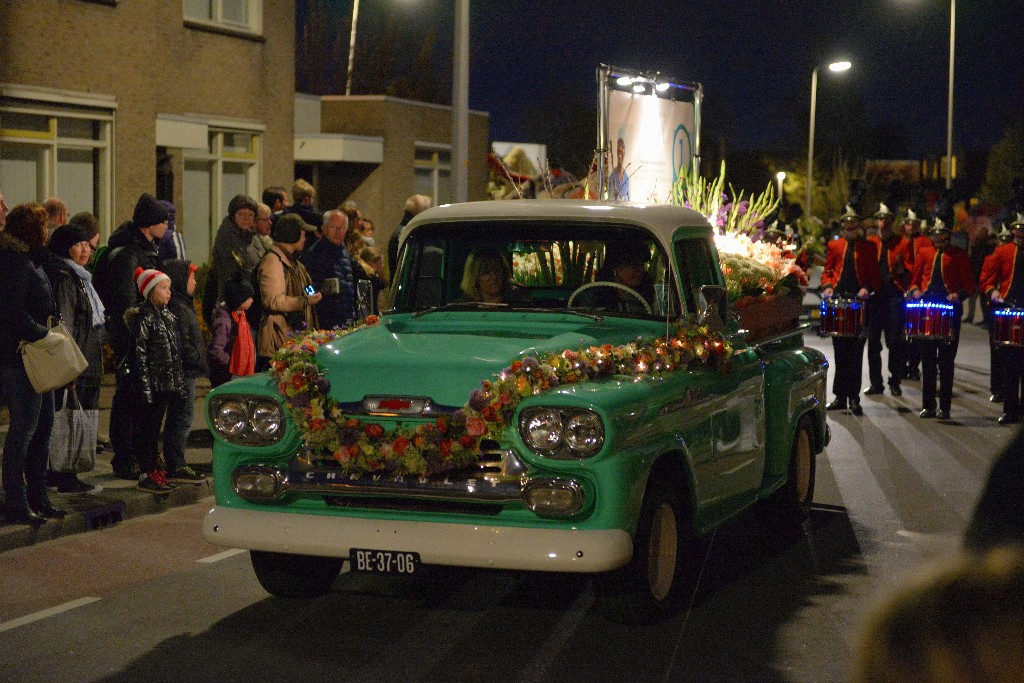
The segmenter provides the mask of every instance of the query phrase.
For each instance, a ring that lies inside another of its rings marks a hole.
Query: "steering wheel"
[[[567,307],[572,307],[574,302],[578,296],[587,291],[599,288],[610,288],[620,290],[630,295],[639,301],[647,315],[653,315],[652,308],[645,298],[635,290],[625,285],[611,281],[599,281],[585,284],[575,290],[570,296],[567,303]]]

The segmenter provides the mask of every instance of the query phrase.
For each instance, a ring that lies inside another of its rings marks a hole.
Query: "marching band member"
[[[863,392],[867,395],[883,394],[881,354],[883,333],[888,354],[887,367],[889,374],[888,382],[891,396],[902,396],[901,383],[906,371],[904,325],[904,299],[905,291],[910,282],[912,263],[909,259],[909,242],[901,235],[893,231],[894,215],[883,201],[874,216],[878,235],[867,238],[875,243],[879,253],[879,268],[882,285],[873,298],[868,311],[868,327],[867,352],[870,386]]]
[[[1024,214],[1018,213],[1015,220],[1009,225],[1013,241],[1000,245],[986,260],[986,267],[982,270],[981,287],[994,306],[1024,307],[1024,258],[1019,258],[1021,249],[1024,244]],[[1000,424],[1015,424],[1021,422],[1021,385],[1024,373],[1024,347],[1008,346],[997,351],[997,364],[1003,379],[1001,391],[1005,409],[999,420]]]
[[[864,304],[870,295],[881,287],[878,251],[875,243],[865,239],[861,218],[849,204],[841,219],[842,237],[829,241],[824,268],[821,278],[821,297],[828,300],[833,296],[858,299]],[[833,389],[836,398],[826,406],[826,410],[842,410],[848,407],[852,414],[857,416],[864,415],[859,398],[863,363],[864,337],[847,337],[833,336],[833,342],[835,355]]]
[[[907,259],[908,265],[912,270],[919,251],[923,248],[931,248],[932,242],[928,236],[920,233],[923,220],[918,216],[923,207],[919,198],[911,199],[911,204],[901,222],[902,232],[908,243],[907,252]],[[916,344],[907,343],[904,348],[906,365],[905,379],[917,381],[921,379],[919,370],[920,362],[919,350]]]
[[[908,299],[953,303],[955,307],[954,313],[958,322],[962,314],[961,302],[975,290],[969,261],[965,251],[950,246],[950,228],[941,218],[937,217],[931,231],[932,247],[920,249],[915,262]],[[950,416],[955,357],[958,349],[959,333],[957,328],[951,341],[923,339],[916,341],[922,359],[922,409],[918,417],[949,420]],[[936,414],[936,391],[937,369],[939,384],[939,410]],[[952,214],[947,217],[952,222]]]

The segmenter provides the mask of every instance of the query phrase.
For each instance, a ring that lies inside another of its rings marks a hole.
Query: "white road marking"
[[[84,597],[79,599],[72,601],[31,614],[2,623],[0,623],[0,632],[6,631],[59,614],[100,600],[102,598],[94,597]]]
[[[247,550],[241,549],[230,549],[220,553],[197,560],[198,563],[212,563],[232,557],[236,555],[248,552]]]

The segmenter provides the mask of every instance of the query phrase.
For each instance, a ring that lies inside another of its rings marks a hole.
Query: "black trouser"
[[[954,362],[958,348],[959,334],[955,333],[952,342],[934,341],[921,339],[914,343],[919,349],[922,365],[922,408],[934,410],[936,406],[936,382],[938,378],[939,389],[938,394],[939,408],[948,412],[951,408],[953,378],[954,374]]]
[[[1020,414],[1022,402],[1021,391],[1024,378],[1024,347],[1014,346],[1002,346],[999,352],[1002,360],[1001,371],[1003,379],[1002,386],[1002,392],[1004,403],[1004,413]]]
[[[137,448],[136,452],[141,473],[147,474],[158,468],[158,451],[161,428],[171,395],[165,392],[156,392],[153,396],[153,402],[149,403],[139,394],[138,399],[135,434]]]
[[[859,395],[863,363],[864,343],[863,337],[848,337],[834,336],[833,341],[835,360],[835,373],[833,383],[833,392],[838,399],[858,399]]]
[[[885,345],[888,351],[887,366],[889,375],[888,384],[892,387],[898,387],[905,373],[904,300],[900,295],[893,295],[875,299],[868,308],[867,354],[869,371],[869,380],[872,387],[880,387],[883,383],[881,365],[882,338],[884,333]]]
[[[1006,364],[1006,347],[995,340],[995,316],[989,316],[988,322],[990,353],[990,393],[994,395],[1003,393],[1004,389],[1004,384]]]
[[[109,436],[113,453],[111,464],[115,472],[128,472],[137,461],[133,426],[134,420],[135,404],[139,397],[138,393],[135,389],[133,378],[123,373],[115,373],[116,384],[111,406],[110,417]]]

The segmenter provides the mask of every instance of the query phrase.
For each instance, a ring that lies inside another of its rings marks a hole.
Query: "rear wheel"
[[[297,555],[254,550],[250,552],[253,569],[260,584],[267,592],[275,596],[289,598],[308,598],[317,597],[328,593],[343,566],[344,560],[339,558]]]
[[[813,429],[809,416],[804,416],[799,422],[793,442],[786,485],[779,491],[779,501],[782,505],[784,512],[793,516],[797,522],[804,522],[809,516],[814,491],[816,472],[816,456],[813,449],[814,443]]]
[[[634,552],[630,563],[618,571],[598,577],[595,584],[602,612],[609,620],[622,623],[648,623],[670,616],[676,613],[693,586],[694,566],[697,560],[693,553],[694,544],[684,530],[686,519],[679,494],[664,481],[652,481],[648,485],[634,542]]]

